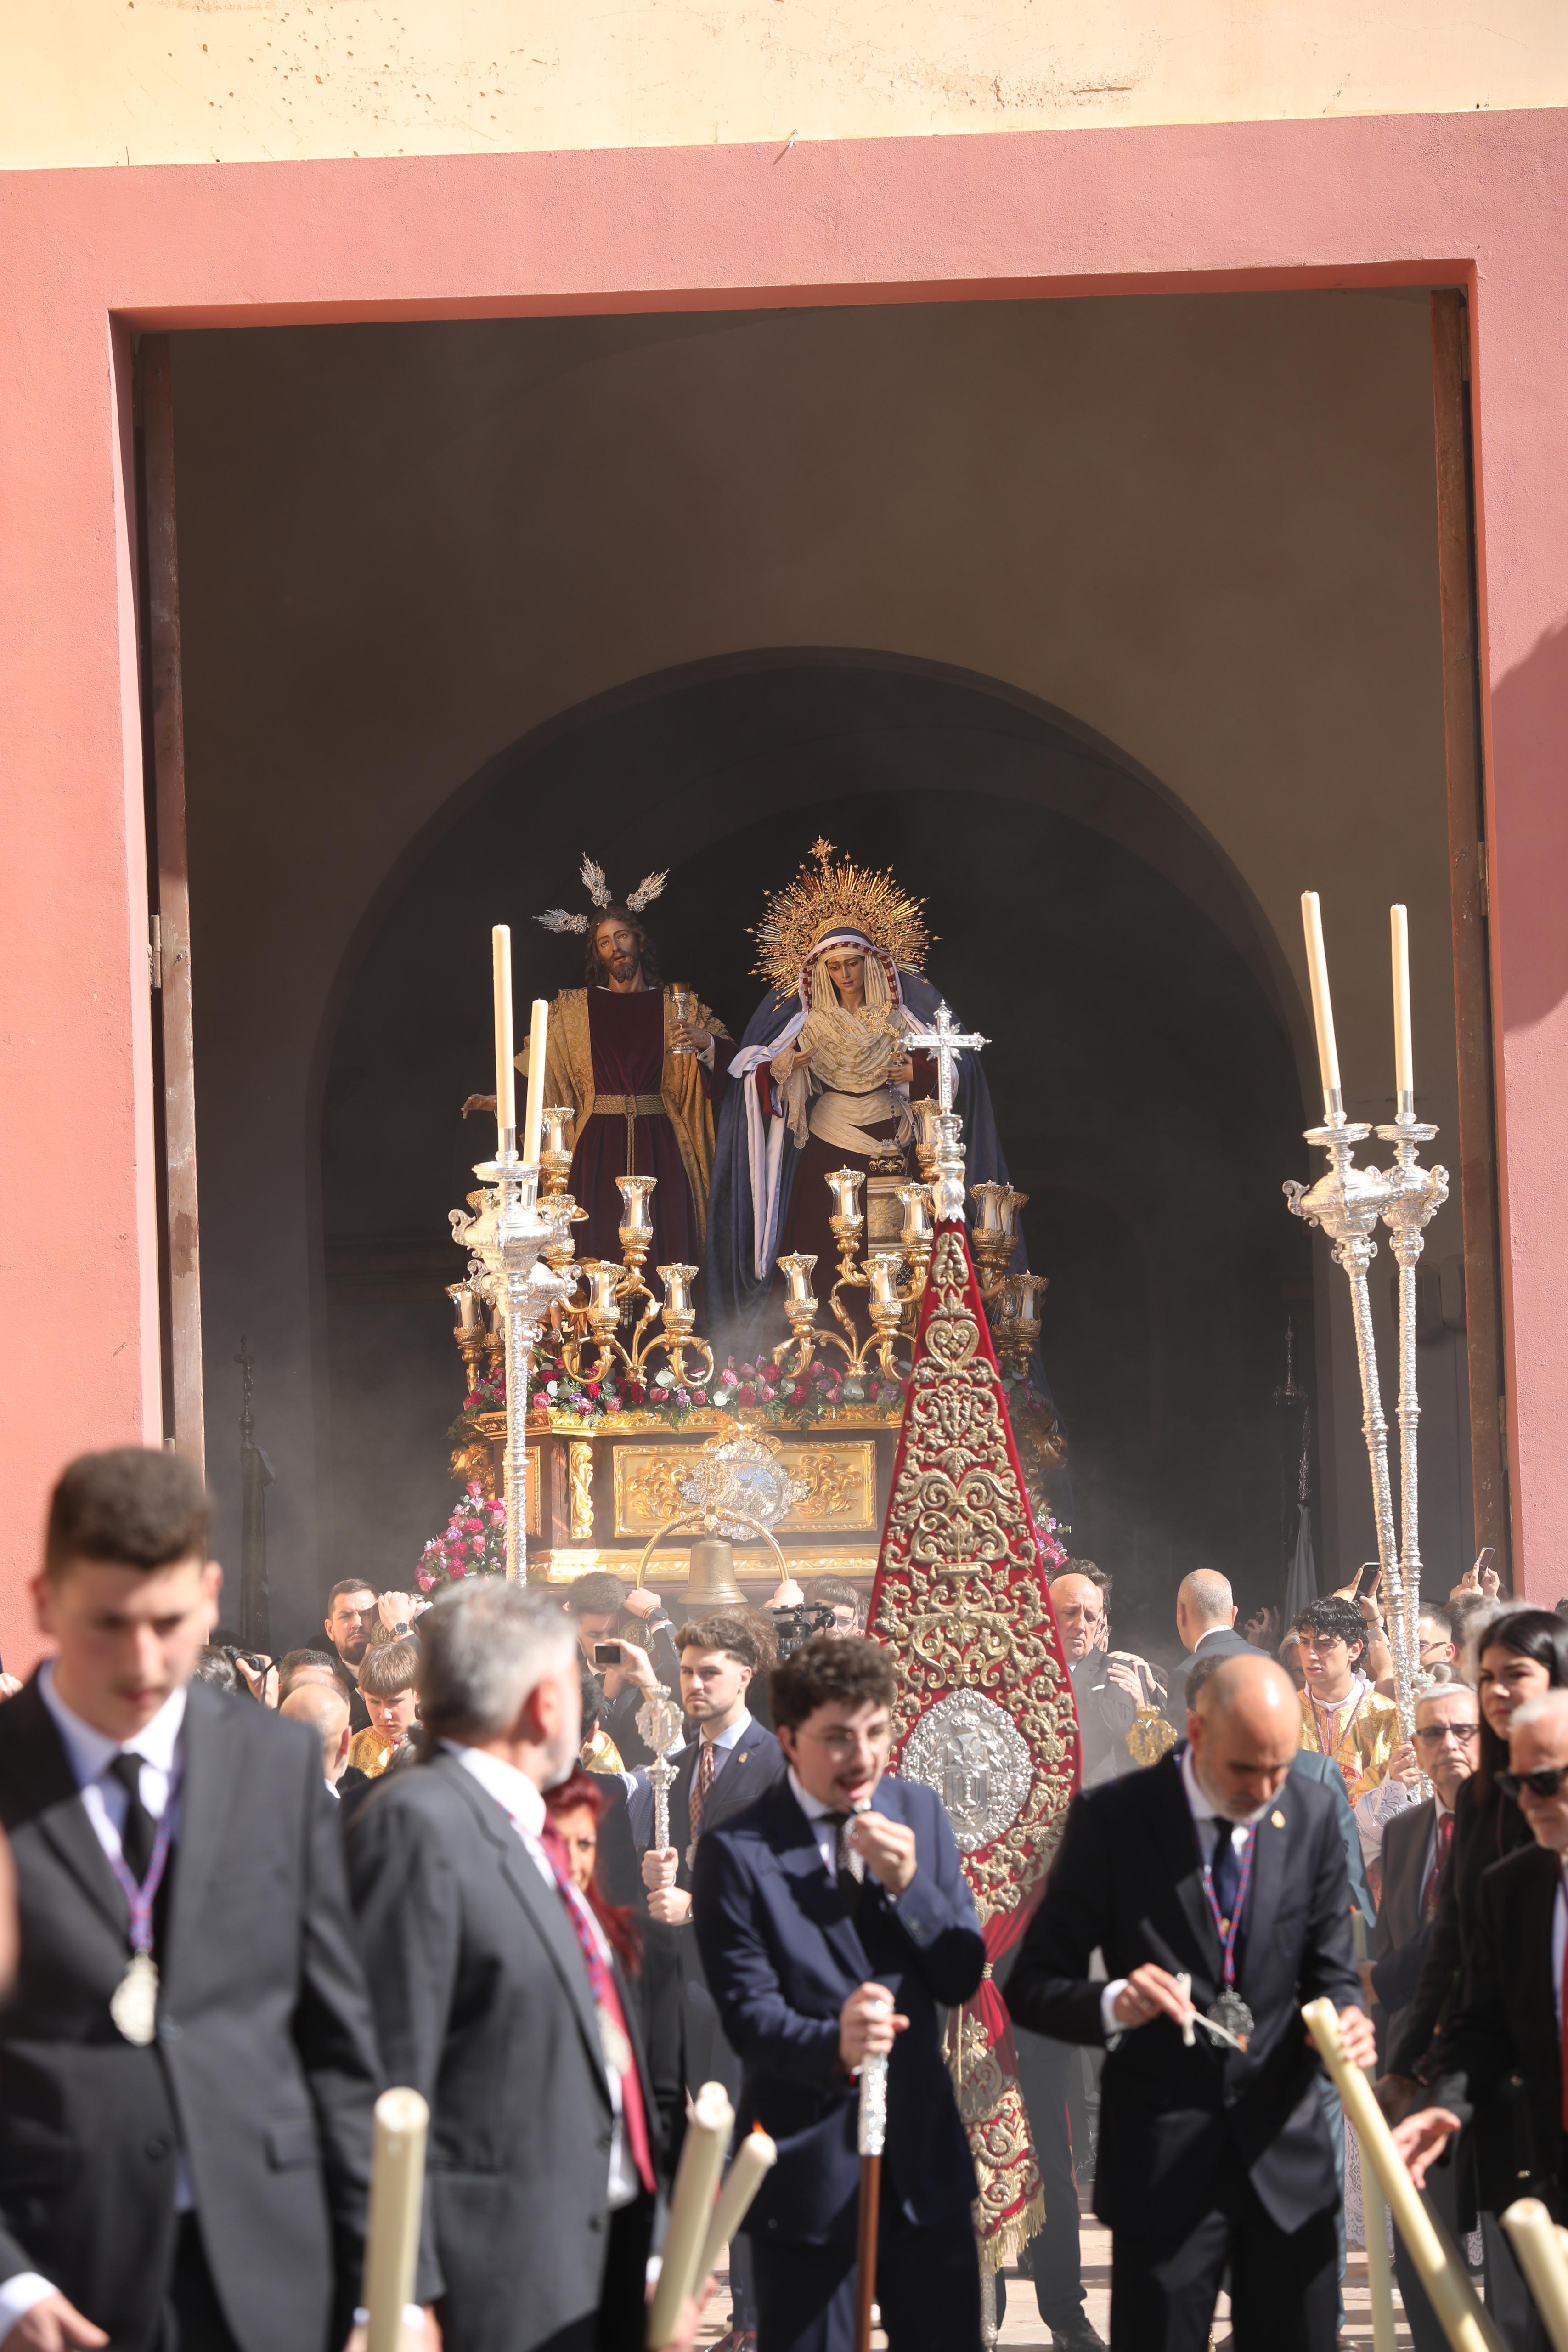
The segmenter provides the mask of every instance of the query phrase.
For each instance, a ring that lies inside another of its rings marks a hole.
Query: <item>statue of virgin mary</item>
[[[815,1252],[821,1269],[836,1263],[825,1175],[845,1165],[870,1173],[913,1172],[911,1098],[936,1093],[934,1064],[908,1041],[933,1020],[942,998],[920,971],[931,942],[922,908],[885,874],[835,858],[832,844],[820,839],[792,884],[771,897],[758,929],[758,971],[772,986],[744,1033],[720,1115],[709,1198],[706,1272],[710,1313],[722,1346],[745,1354],[760,1342],[778,1257],[792,1251]],[[976,1056],[966,1052],[956,1070],[955,1107],[962,1116],[967,1182],[1008,1179],[986,1081]]]

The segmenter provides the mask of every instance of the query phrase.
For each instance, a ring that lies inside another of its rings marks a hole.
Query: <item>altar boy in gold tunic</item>
[[[1352,1804],[1384,1780],[1397,1737],[1396,1706],[1377,1694],[1363,1669],[1367,1637],[1365,1622],[1355,1603],[1337,1595],[1312,1601],[1296,1614],[1294,1628],[1301,1637],[1301,1662],[1307,1682],[1300,1696],[1301,1748],[1328,1756],[1340,1769]]]

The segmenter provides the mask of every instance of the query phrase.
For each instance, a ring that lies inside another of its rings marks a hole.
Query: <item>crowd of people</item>
[[[679,1622],[658,1594],[597,1572],[554,1589],[476,1577],[429,1601],[348,1578],[328,1594],[319,1639],[273,1659],[214,1633],[223,1605],[201,1483],[175,1456],[128,1448],[72,1464],[54,1493],[36,1601],[52,1655],[0,1716],[0,2345],[13,2352],[337,2352],[356,2343],[373,2098],[388,2082],[421,2090],[433,2115],[409,2352],[630,2352],[643,2343],[648,2279],[695,2091],[716,2080],[779,2156],[729,2257],[728,2352],[850,2352],[855,2267],[857,2074],[869,2054],[890,2055],[877,2295],[891,2352],[976,2352],[980,2320],[974,2170],[944,2050],[947,2019],[993,1971],[951,1824],[934,1792],[887,1772],[897,1676],[852,1584],[829,1577]],[[1568,1925],[1568,1619],[1502,1602],[1481,1571],[1424,1612],[1413,1738],[1402,1740],[1375,1580],[1245,1625],[1218,1573],[1189,1574],[1176,1601],[1180,1662],[1113,1645],[1107,1575],[1076,1560],[1051,1586],[1081,1728],[1082,1775],[1043,1895],[1022,1938],[998,1961],[1045,2213],[1021,2260],[1056,2352],[1093,2352],[1079,2246],[1082,2195],[1112,2230],[1114,2352],[1201,2352],[1225,2283],[1235,2346],[1330,2352],[1343,2326],[1345,2142],[1339,2105],[1300,2020],[1303,2001],[1328,1994],[1432,2203],[1469,2256],[1511,2352],[1545,2343],[1497,2217],[1526,2190],[1564,2210],[1562,2000]],[[1446,2340],[1401,2248],[1397,2273],[1416,2352]],[[671,2343],[695,2341],[694,2302]]]

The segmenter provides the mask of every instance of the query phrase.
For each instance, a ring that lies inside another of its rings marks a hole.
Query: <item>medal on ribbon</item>
[[[1207,1858],[1202,1864],[1202,1885],[1222,1950],[1221,1990],[1206,2011],[1209,2019],[1245,2047],[1256,2026],[1251,2011],[1236,1989],[1236,1956],[1239,1933],[1249,1884],[1256,1840],[1256,1822],[1249,1827],[1243,1850],[1236,1899],[1228,1920],[1222,1913],[1215,1888],[1212,1865]]]
[[[164,1874],[171,1845],[176,1784],[172,1780],[158,1826],[145,1879],[139,1885],[120,1853],[107,1856],[128,1902],[128,1935],[132,1952],[124,1974],[110,1999],[110,2014],[121,2037],[136,2046],[149,2046],[155,2038],[160,1975],[152,1955],[154,1903]]]

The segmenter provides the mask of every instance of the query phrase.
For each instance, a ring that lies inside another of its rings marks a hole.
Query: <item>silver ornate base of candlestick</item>
[[[1398,1120],[1375,1131],[1396,1144],[1396,1164],[1389,1171],[1353,1166],[1353,1148],[1375,1132],[1368,1124],[1347,1120],[1336,1091],[1325,1124],[1305,1130],[1305,1140],[1327,1151],[1330,1168],[1310,1189],[1292,1180],[1283,1186],[1291,1212],[1325,1232],[1349,1280],[1382,1580],[1394,1661],[1396,1705],[1401,1738],[1411,1738],[1419,1653],[1416,1618],[1419,1581],[1415,1265],[1423,1246],[1423,1230],[1448,1193],[1448,1176],[1439,1167],[1425,1171],[1416,1162],[1416,1145],[1434,1138],[1437,1129],[1416,1123],[1410,1097],[1400,1095]],[[1383,1412],[1367,1273],[1376,1251],[1375,1229],[1380,1221],[1389,1226],[1401,1272],[1401,1541],[1396,1540],[1389,1465],[1387,1423]]]
[[[450,1212],[454,1240],[470,1251],[470,1288],[504,1318],[507,1421],[505,1496],[507,1514],[507,1574],[509,1580],[526,1577],[527,1406],[532,1358],[552,1307],[565,1297],[571,1285],[548,1263],[545,1253],[569,1238],[572,1202],[564,1193],[542,1202],[538,1198],[539,1168],[518,1158],[515,1129],[504,1129],[496,1160],[476,1165],[475,1171],[489,1196],[478,1213]]]

